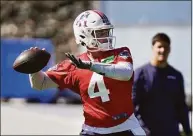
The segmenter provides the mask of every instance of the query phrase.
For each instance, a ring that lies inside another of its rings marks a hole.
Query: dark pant
[[[107,134],[101,134],[90,132],[83,130],[82,131],[80,134],[80,136],[134,136],[134,135],[130,130],[126,131],[119,132]]]

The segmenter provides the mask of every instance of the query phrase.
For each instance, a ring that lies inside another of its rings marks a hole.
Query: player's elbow
[[[133,74],[128,74],[130,75],[126,75],[128,76],[124,78],[125,81],[129,81],[131,79],[132,75]]]
[[[58,84],[57,84],[48,77],[45,73],[41,72],[31,75],[30,73],[29,77],[31,88],[38,90],[44,90],[50,88],[57,88],[58,86]]]
[[[119,64],[119,71],[117,72],[120,72],[116,75],[120,75],[118,77],[119,80],[125,81],[129,81],[133,75],[133,65],[130,63],[123,63]]]
[[[42,87],[45,77],[43,74],[40,76],[40,71],[39,73],[29,74],[29,79],[31,88],[37,90],[43,90],[43,87]]]
[[[32,89],[39,91],[43,90],[43,89],[35,86],[31,86]]]
[[[31,82],[30,81],[31,88],[39,91],[43,90],[42,86],[41,86],[38,84]]]
[[[118,80],[125,81],[129,81],[131,79],[132,75],[133,72],[129,71],[128,72],[123,74],[119,77],[117,77]]]
[[[127,79],[127,81],[131,79],[133,75],[134,72],[133,69],[129,69],[126,75],[128,76],[124,79]]]

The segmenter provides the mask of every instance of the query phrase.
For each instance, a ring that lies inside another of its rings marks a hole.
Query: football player
[[[68,59],[47,70],[46,72],[41,71],[29,75],[31,87],[35,89],[42,90],[55,87],[61,90],[68,88],[79,94],[82,100],[85,120],[80,135],[109,135],[127,136],[140,135],[145,135],[145,134],[134,114],[133,106],[131,96],[134,72],[133,69],[133,62],[129,47],[114,48],[114,44],[115,36],[113,36],[113,29],[114,27],[104,13],[96,10],[87,10],[79,15],[74,22],[73,27],[76,43],[86,47],[87,51],[76,57],[69,53],[65,53]],[[31,50],[38,50],[38,48],[31,48]]]

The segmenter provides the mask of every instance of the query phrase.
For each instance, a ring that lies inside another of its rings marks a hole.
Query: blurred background
[[[116,37],[116,47],[127,46],[130,48],[134,61],[134,69],[149,61],[151,54],[151,39],[156,33],[161,32],[167,33],[170,37],[172,42],[171,46],[172,50],[169,59],[169,63],[182,72],[185,82],[186,101],[189,106],[190,112],[190,120],[192,117],[192,99],[191,63],[191,1],[75,1],[69,0],[59,1],[39,1],[41,0],[31,1],[1,1],[1,135],[8,135],[37,134],[52,135],[56,134],[65,135],[78,135],[81,130],[81,127],[84,120],[83,117],[82,107],[79,96],[68,90],[60,92],[56,89],[49,89],[44,92],[38,92],[31,89],[27,75],[17,73],[12,69],[12,65],[16,57],[24,50],[32,46],[37,46],[41,48],[45,48],[53,55],[49,63],[46,69],[65,59],[64,52],[70,52],[74,54],[78,54],[86,50],[76,45],[74,38],[72,27],[73,22],[77,15],[86,10],[91,9],[98,9],[102,11],[108,16],[110,21],[115,25],[114,34]]]

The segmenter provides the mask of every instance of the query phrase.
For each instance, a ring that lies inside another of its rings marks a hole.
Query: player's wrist
[[[89,69],[90,70],[92,66],[93,63],[89,61],[90,62],[85,62],[87,63],[86,66],[87,64],[86,69]]]

